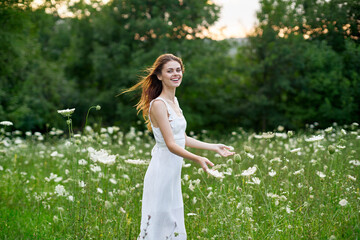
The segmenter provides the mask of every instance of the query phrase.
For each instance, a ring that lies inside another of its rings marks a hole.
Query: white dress
[[[181,171],[183,158],[169,151],[159,128],[154,128],[149,117],[156,143],[151,153],[152,157],[145,176],[144,181],[142,204],[142,212],[140,232],[138,239],[155,240],[163,240],[167,239],[182,240],[186,240],[186,233],[184,221],[184,211],[181,187]],[[184,149],[185,145],[185,137],[186,121],[183,116],[178,116],[172,107],[167,103],[165,99],[159,97],[150,102],[149,113],[154,100],[162,100],[166,105],[169,116],[169,120],[172,130],[175,142]],[[176,104],[179,106],[177,99],[175,98]]]

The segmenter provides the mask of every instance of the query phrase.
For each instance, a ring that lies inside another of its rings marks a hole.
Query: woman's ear
[[[162,78],[161,74],[156,74],[157,77],[161,82]]]

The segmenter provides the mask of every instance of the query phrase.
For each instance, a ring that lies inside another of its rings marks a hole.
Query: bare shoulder
[[[165,112],[167,111],[166,104],[161,100],[154,100],[154,102],[152,104],[152,108],[154,112],[159,113],[166,111]]]

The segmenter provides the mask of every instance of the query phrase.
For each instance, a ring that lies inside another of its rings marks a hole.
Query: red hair
[[[181,66],[182,72],[184,72],[184,67],[181,59],[177,57],[172,54],[163,54],[158,57],[151,67],[147,69],[148,74],[144,77],[136,84],[130,88],[122,92],[123,93],[130,92],[136,90],[141,87],[142,93],[139,102],[135,105],[137,110],[138,115],[142,110],[142,114],[148,129],[152,131],[151,126],[149,119],[149,112],[150,102],[161,94],[162,90],[162,82],[158,79],[157,75],[161,74],[163,67],[166,63],[170,61],[174,61],[178,62]]]

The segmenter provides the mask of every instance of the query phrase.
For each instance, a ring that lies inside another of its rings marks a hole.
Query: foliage
[[[99,122],[105,126],[114,124],[127,129],[141,119],[134,109],[139,93],[116,96],[123,90],[135,84],[146,68],[161,54],[170,52],[183,58],[186,69],[182,86],[176,91],[191,130],[211,129],[220,133],[227,129],[236,129],[239,125],[249,129],[273,130],[279,123],[288,128],[302,128],[307,123],[316,121],[325,126],[335,121],[342,124],[360,121],[360,56],[358,23],[359,15],[359,2],[355,0],[310,1],[306,0],[260,0],[261,8],[257,14],[258,22],[253,34],[239,45],[234,41],[217,41],[202,38],[202,31],[210,26],[218,19],[219,7],[206,0],[193,0],[189,1],[115,0],[105,4],[97,0],[67,3],[68,12],[73,17],[63,17],[57,7],[66,3],[59,0],[46,0],[44,4],[35,8],[32,1],[13,0],[0,3],[0,73],[0,115],[2,119],[13,121],[18,129],[46,131],[52,127],[64,126],[56,111],[65,108],[76,108],[74,115],[74,126],[84,127],[86,110],[97,103],[102,106],[102,115],[89,116],[89,123]]]
[[[318,27],[314,22],[324,22],[323,29],[330,29],[332,24],[322,12],[334,5],[333,1],[325,1],[317,5],[312,5],[311,11],[318,14],[310,14],[310,1],[291,1],[274,0],[270,1],[261,1],[261,9],[258,13],[259,24],[254,33],[249,39],[249,45],[241,50],[238,56],[238,61],[244,62],[247,70],[247,100],[244,108],[246,114],[250,119],[251,124],[263,129],[272,129],[281,123],[289,128],[299,128],[315,119],[324,126],[328,125],[335,121],[341,123],[358,121],[359,105],[359,64],[358,60],[359,52],[357,33],[337,31],[328,34],[320,33]],[[337,10],[336,14],[331,16],[337,16],[345,28],[354,23],[352,17],[340,17],[355,7],[358,3],[354,2]],[[340,35],[344,46],[340,47],[337,41]],[[348,34],[348,39],[343,35]],[[306,31],[302,27],[306,25]],[[331,36],[336,35],[336,39]]]

